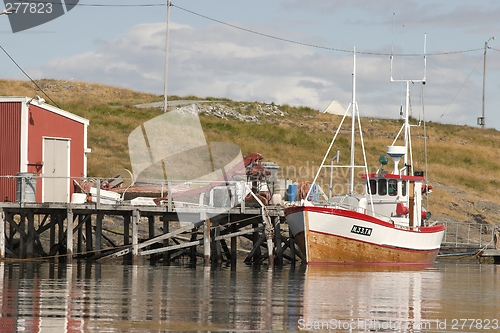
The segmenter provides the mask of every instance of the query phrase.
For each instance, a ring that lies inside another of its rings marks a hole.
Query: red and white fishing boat
[[[413,159],[411,149],[409,114],[409,82],[420,82],[425,84],[425,69],[423,80],[399,80],[406,83],[406,102],[403,126],[393,143],[386,148],[387,155],[392,158],[394,165],[393,171],[387,172],[382,169],[388,160],[384,155],[379,159],[381,166],[375,174],[369,174],[367,166],[358,109],[355,97],[355,74],[353,76],[353,98],[323,160],[313,183],[315,183],[322,167],[335,167],[325,163],[341,127],[352,107],[351,162],[350,166],[350,184],[349,193],[330,197],[324,195],[327,200],[322,202],[313,202],[303,199],[300,204],[285,208],[286,220],[306,263],[357,263],[380,264],[428,264],[434,261],[440,248],[445,228],[442,224],[431,224],[428,220],[431,214],[422,206],[424,196],[430,192],[423,172],[412,172]],[[363,150],[364,166],[354,166],[354,156],[356,117],[358,121],[361,145]],[[354,190],[354,178],[356,168],[364,168],[364,194],[357,194]],[[398,139],[403,139],[404,144],[397,146]],[[403,168],[399,168],[400,159],[404,160]],[[392,59],[391,62],[391,81],[396,82],[392,77]],[[354,73],[355,73],[355,51],[354,53]]]

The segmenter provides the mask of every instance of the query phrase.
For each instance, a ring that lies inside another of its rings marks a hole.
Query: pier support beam
[[[205,219],[205,223],[203,225],[203,238],[204,258],[204,264],[206,265],[210,265],[211,256],[211,252],[210,235],[211,222],[209,218],[206,218],[206,214],[202,213],[202,218]]]
[[[163,234],[168,234],[169,232],[169,225],[168,214],[164,213],[166,214],[163,214]],[[167,262],[170,260],[170,253],[169,251],[165,251],[164,253],[163,251],[163,259],[166,263]],[[169,245],[169,239],[165,239],[164,241],[163,239],[163,245],[164,247],[168,247]]]
[[[34,256],[34,236],[35,232],[34,223],[34,212],[30,211],[26,213],[28,224],[27,234],[27,238],[26,249],[27,247],[26,254],[26,258],[33,258]]]
[[[130,243],[130,230],[131,216],[130,214],[126,214],[123,216],[124,220],[124,227],[123,231],[124,239],[124,245],[129,245]]]
[[[85,223],[85,227],[86,245],[86,251],[89,252],[93,251],[93,244],[92,237],[93,239],[92,228],[92,217],[90,217]]]
[[[66,239],[67,257],[67,261],[69,264],[72,260],[73,254],[73,213],[72,209],[68,208],[67,211],[67,216]]]
[[[231,257],[230,262],[231,260],[231,266],[232,266],[236,265],[237,251],[237,238],[233,236],[230,240],[231,244],[230,246],[231,248]],[[237,231],[237,227],[236,224],[232,224],[230,228],[231,232],[234,233]]]
[[[278,265],[282,265],[283,261],[282,254],[283,254],[281,233],[280,226],[280,218],[281,217],[278,216],[274,217],[274,225],[275,237],[276,257],[276,262]]]
[[[140,219],[140,213],[137,209],[133,211],[132,220],[132,261],[134,264],[137,263],[138,256],[139,252],[138,235],[138,226]]]
[[[95,237],[95,254],[100,254],[102,250],[102,228],[103,214],[97,214],[96,220]]]

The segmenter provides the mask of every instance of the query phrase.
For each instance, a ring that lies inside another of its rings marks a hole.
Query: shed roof
[[[46,103],[40,103],[35,99],[23,96],[24,97],[8,96],[0,96],[0,103],[11,102],[15,102],[28,104],[29,101],[31,104],[48,111],[54,113],[72,120],[83,124],[87,126],[89,125],[89,120],[66,111],[59,108]]]

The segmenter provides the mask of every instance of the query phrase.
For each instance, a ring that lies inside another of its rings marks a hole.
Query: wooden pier
[[[135,206],[128,204],[107,205],[90,202],[82,204],[60,203],[6,203],[0,203],[0,257],[15,259],[46,259],[57,258],[70,261],[74,258],[84,258],[92,260],[98,260],[122,258],[135,262],[141,257],[151,260],[169,262],[186,257],[195,262],[201,257],[204,263],[223,262],[235,264],[238,256],[237,238],[248,239],[252,247],[246,254],[245,263],[260,263],[267,260],[270,265],[279,264],[286,260],[294,263],[300,255],[286,226],[282,206],[248,207],[243,204],[230,209],[210,207],[184,208],[175,208],[171,205],[165,206]],[[114,220],[115,231],[103,229],[103,222],[105,218]],[[146,230],[146,236],[140,234],[139,229]],[[121,241],[116,241],[117,237],[123,237]]]

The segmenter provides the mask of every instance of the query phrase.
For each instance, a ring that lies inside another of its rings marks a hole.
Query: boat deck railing
[[[454,221],[447,221],[442,223],[446,226],[442,244],[446,246],[480,248],[495,247],[495,242],[498,242],[498,238],[500,229],[499,225],[484,223],[456,222]]]

